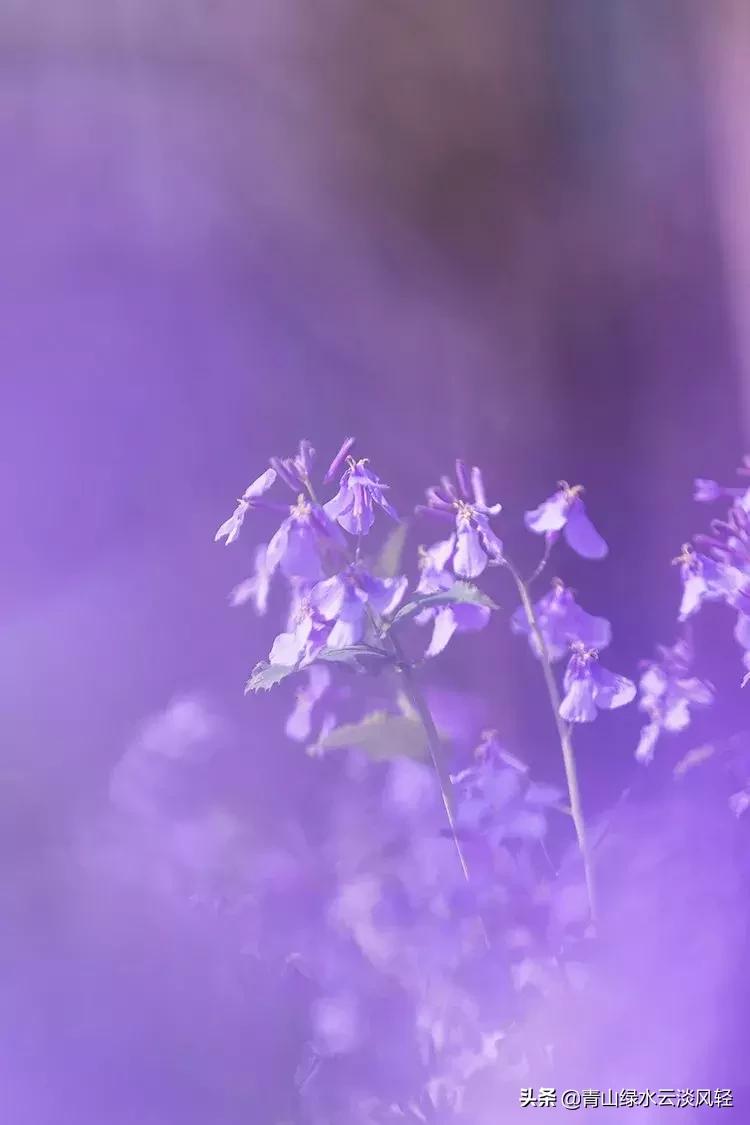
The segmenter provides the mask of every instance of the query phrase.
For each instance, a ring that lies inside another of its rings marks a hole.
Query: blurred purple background
[[[615,625],[612,664],[631,671],[656,640],[672,642],[677,583],[669,562],[694,527],[692,476],[731,477],[746,436],[748,225],[742,214],[742,44],[750,45],[742,4],[620,0],[393,3],[278,1],[274,3],[8,1],[0,14],[2,409],[2,777],[2,1105],[11,1125],[210,1125],[271,1121],[272,1084],[294,1061],[293,1013],[280,1028],[274,990],[253,979],[250,1002],[214,981],[218,927],[203,929],[149,890],[164,842],[109,845],[110,776],[148,717],[196,691],[217,716],[213,755],[169,801],[227,805],[252,842],[295,813],[320,775],[279,736],[282,699],[243,700],[243,682],[274,630],[226,604],[226,592],[248,572],[246,549],[220,550],[211,540],[236,495],[274,453],[288,454],[305,435],[326,459],[352,431],[405,512],[457,454],[483,464],[490,492],[505,502],[508,527],[561,477],[581,482],[613,551],[605,567],[572,566],[566,574]],[[516,702],[535,674],[500,631],[460,643],[434,670],[435,683],[490,693],[492,722],[547,769],[558,769],[545,717],[521,718]],[[589,801],[598,807],[615,800],[630,774],[638,717],[625,717],[605,758],[583,739]]]

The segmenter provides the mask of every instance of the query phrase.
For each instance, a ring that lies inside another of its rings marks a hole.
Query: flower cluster
[[[683,731],[689,726],[691,707],[710,705],[715,693],[711,684],[690,674],[694,653],[691,636],[687,633],[671,647],[657,646],[657,656],[654,661],[644,662],[639,684],[639,707],[648,715],[648,721],[642,730],[635,758],[646,763],[652,759],[656,744],[662,733],[675,733]]]

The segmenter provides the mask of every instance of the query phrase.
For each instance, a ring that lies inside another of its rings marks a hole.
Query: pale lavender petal
[[[491,506],[487,504],[483,478],[480,468],[475,465],[471,471],[471,482],[475,505],[478,509],[488,515],[498,515],[502,510],[502,503],[497,503]]]
[[[268,544],[266,552],[266,565],[269,573],[274,573],[279,566],[286,552],[288,543],[289,535],[292,525],[292,520],[289,518],[283,522],[272,537]]]
[[[253,600],[258,615],[264,615],[267,609],[268,600],[272,576],[267,567],[266,555],[267,549],[265,545],[261,545],[256,549],[255,562],[255,574],[234,588],[230,595],[230,604],[234,607],[244,604],[248,601]]]
[[[441,653],[445,648],[456,630],[457,624],[450,607],[442,607],[435,613],[433,633],[428,647],[425,652],[426,657],[431,658]]]
[[[459,632],[472,632],[479,631],[485,627],[490,620],[491,612],[489,608],[485,606],[466,603],[459,603],[449,607],[455,620]]]
[[[652,666],[644,672],[640,679],[639,684],[641,693],[654,699],[658,699],[666,692],[668,685],[668,680],[663,670],[657,666]]]
[[[559,709],[560,717],[567,722],[573,723],[592,722],[596,717],[597,711],[594,699],[594,687],[590,676],[584,676],[572,680]]]
[[[716,481],[702,478],[696,478],[694,482],[694,500],[698,502],[713,502],[719,499],[722,495],[724,490]]]
[[[343,443],[331,464],[324,478],[324,482],[327,483],[336,475],[355,442],[355,438],[349,436]]]
[[[462,459],[456,459],[456,477],[461,495],[464,500],[469,500],[471,497],[471,482],[468,467]]]
[[[683,697],[676,697],[669,700],[663,714],[662,721],[663,729],[673,733],[686,729],[690,724],[689,701]]]
[[[399,517],[396,511],[390,503],[382,493],[377,493],[374,497],[375,500],[379,505],[395,522],[399,522]]]
[[[365,603],[353,593],[348,591],[345,599],[327,641],[328,648],[344,648],[359,643],[362,639],[365,631],[366,621]]]
[[[525,527],[534,532],[540,534],[561,530],[565,526],[568,516],[568,502],[566,492],[561,490],[543,502],[538,508],[526,512],[524,517]]]
[[[568,616],[566,630],[568,640],[577,640],[583,643],[587,648],[599,650],[606,648],[611,642],[612,636],[611,624],[607,619],[589,614],[579,606],[575,605]]]
[[[214,541],[217,542],[222,539],[226,539],[226,545],[230,545],[237,540],[240,533],[245,516],[250,506],[244,500],[240,500],[232,515],[222,524],[216,533]]]
[[[357,536],[367,534],[373,525],[374,520],[371,497],[367,491],[360,485],[355,485],[350,488],[351,498],[351,506],[344,509],[338,517],[338,522],[350,535]]]
[[[337,520],[345,513],[350,510],[353,504],[353,496],[351,491],[347,485],[342,485],[334,497],[323,505],[323,509],[329,518],[333,520]]]
[[[569,546],[581,556],[588,559],[603,559],[608,553],[608,546],[587,515],[582,501],[577,497],[570,506],[567,521],[563,530],[563,534]]]
[[[652,722],[642,728],[638,745],[635,752],[635,756],[637,760],[643,763],[647,763],[651,761],[653,757],[656,744],[661,732],[661,728],[659,722]]]
[[[629,703],[634,699],[636,692],[636,685],[627,678],[613,673],[598,665],[594,665],[591,670],[591,677],[594,687],[594,698],[597,706],[608,710],[618,708]]]
[[[312,620],[307,617],[302,620],[294,631],[280,634],[274,640],[269,656],[270,663],[294,668],[301,660],[304,654],[306,645],[312,629]]]
[[[316,608],[318,612],[325,620],[332,621],[340,614],[347,596],[347,587],[338,575],[316,584],[310,594],[310,601]]]
[[[487,518],[479,515],[476,520],[481,542],[484,549],[489,557],[495,561],[501,561],[503,557],[503,546],[502,542],[489,525]]]
[[[709,593],[708,588],[702,575],[695,573],[689,573],[684,580],[683,593],[679,609],[678,621],[684,621],[697,612],[700,608],[704,599]]]
[[[286,726],[286,735],[296,741],[304,741],[310,736],[312,724],[312,715],[315,707],[325,693],[330,683],[330,673],[326,667],[320,664],[315,664],[307,672],[308,679],[307,686],[298,691],[295,706],[288,718]]]
[[[711,684],[695,677],[691,678],[676,680],[675,687],[680,693],[690,704],[699,705],[708,705],[713,702],[715,695],[715,691]]]
[[[457,545],[453,565],[455,573],[460,577],[468,579],[476,578],[482,574],[487,564],[487,557],[482,547],[478,531],[467,521],[460,520],[457,525]]]
[[[750,616],[740,612],[737,618],[736,624],[734,630],[734,637],[738,644],[745,650],[750,650]]]
[[[273,468],[269,468],[253,482],[248,487],[243,494],[242,499],[248,501],[259,497],[269,490],[275,482],[277,474]]]
[[[297,577],[315,582],[323,578],[323,570],[319,550],[319,541],[315,532],[308,522],[293,521],[288,531],[286,547],[281,558],[281,570],[289,577]]]

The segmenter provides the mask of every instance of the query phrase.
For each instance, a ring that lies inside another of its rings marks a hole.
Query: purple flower
[[[312,662],[319,651],[326,645],[330,631],[330,624],[322,618],[313,602],[309,585],[305,583],[295,583],[292,587],[292,602],[286,631],[276,637],[270,650],[269,661],[272,665],[279,665],[291,668],[304,667]]]
[[[544,534],[553,540],[561,530],[570,547],[581,556],[588,559],[602,559],[608,554],[608,546],[596,529],[587,514],[581,496],[583,490],[581,485],[572,487],[563,481],[559,483],[559,490],[535,509],[525,513],[525,524],[528,529],[539,534]]]
[[[725,601],[740,608],[748,598],[745,591],[749,578],[735,567],[716,560],[708,555],[699,553],[689,544],[685,544],[680,555],[674,560],[674,564],[680,566],[683,590],[678,620],[685,621],[699,610],[705,601]]]
[[[290,458],[283,458],[271,457],[271,466],[282,480],[296,493],[310,490],[312,468],[315,457],[315,451],[310,442],[305,439],[301,439],[296,457]]]
[[[285,730],[288,737],[295,741],[304,742],[309,738],[312,730],[312,718],[314,710],[324,695],[330,683],[330,672],[323,664],[311,665],[308,671],[308,681],[306,686],[298,690],[294,708],[288,717]]]
[[[311,591],[310,600],[318,616],[333,626],[326,642],[330,648],[343,648],[359,643],[363,638],[371,621],[370,612],[378,616],[386,616],[394,611],[402,599],[407,587],[407,579],[403,577],[381,579],[370,575],[360,564],[354,563],[336,576],[320,581]]]
[[[276,479],[276,473],[273,468],[269,468],[254,481],[248,487],[237,502],[237,506],[232,514],[221,526],[216,533],[214,541],[226,540],[226,545],[233,543],[239,536],[245,516],[249,510],[258,506],[257,501],[274,483]]]
[[[473,632],[481,630],[489,621],[491,614],[489,607],[465,603],[426,609],[416,617],[416,622],[421,625],[433,620],[434,624],[430,643],[425,653],[426,658],[433,657],[443,651],[455,632]],[[455,536],[451,535],[448,540],[438,542],[428,549],[420,548],[420,579],[416,589],[418,594],[432,594],[451,589],[455,584],[455,577],[445,569],[455,549]]]
[[[639,708],[649,716],[649,723],[642,729],[635,755],[639,761],[647,762],[651,760],[657,740],[663,732],[675,733],[686,729],[690,722],[690,707],[710,705],[714,697],[714,690],[711,684],[689,674],[693,657],[692,647],[687,639],[681,639],[672,648],[657,646],[657,660],[645,663],[639,683]]]
[[[243,604],[252,600],[259,615],[264,615],[267,609],[268,599],[273,572],[268,566],[267,557],[267,548],[265,544],[260,544],[257,549],[255,556],[255,569],[254,574],[234,588],[230,595],[230,604],[235,607]]]
[[[589,614],[576,603],[574,595],[559,579],[555,579],[549,592],[534,605],[534,613],[550,659],[554,662],[560,660],[568,653],[571,642],[578,641],[587,648],[601,650],[611,643],[611,625],[607,619]],[[540,646],[534,632],[529,624],[523,607],[519,607],[510,618],[511,628],[514,633],[527,636],[532,650],[536,656],[541,658]]]
[[[268,569],[272,574],[278,566],[288,578],[301,578],[311,582],[319,581],[324,575],[322,556],[332,549],[343,548],[343,539],[338,529],[322,508],[310,502],[301,494],[296,503],[289,508],[289,516],[283,522],[268,544],[266,559]]]
[[[324,510],[331,519],[336,521],[350,534],[358,536],[366,534],[372,527],[374,520],[373,504],[376,504],[392,518],[398,520],[397,514],[385,497],[388,487],[368,467],[367,459],[356,460],[347,454],[355,439],[348,438],[334,460],[326,476],[326,481],[335,474],[346,458],[346,468],[340,480],[339,492],[324,505]]]
[[[563,800],[562,792],[554,787],[531,782],[525,765],[501,747],[495,731],[486,731],[475,753],[475,763],[451,778],[457,792],[457,818],[459,829],[482,832],[494,847],[509,838],[524,839],[540,839],[546,832],[545,810]]]
[[[596,717],[598,709],[611,710],[630,703],[635,696],[636,686],[631,680],[610,672],[599,665],[597,651],[587,650],[584,645],[576,643],[572,647],[572,653],[564,677],[565,696],[559,708],[560,717],[570,723],[592,722]]]
[[[490,527],[489,518],[500,513],[502,505],[498,503],[491,506],[487,504],[481,470],[475,466],[469,471],[464,461],[458,460],[456,464],[456,484],[447,477],[442,478],[440,485],[427,490],[428,507],[420,506],[419,511],[426,511],[450,521],[455,520],[455,537],[451,537],[452,566],[455,574],[462,578],[472,579],[481,575],[490,560],[495,563],[502,561],[502,543]]]

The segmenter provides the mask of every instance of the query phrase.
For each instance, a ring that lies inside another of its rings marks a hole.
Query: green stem
[[[389,632],[387,639],[402,676],[408,700],[419,718],[425,733],[429,755],[437,777],[446,814],[453,842],[464,878],[471,885],[471,878],[468,865],[458,833],[453,796],[453,787],[448,769],[444,760],[442,743],[432,714],[421,689],[415,677],[413,668],[406,660],[396,637]],[[481,913],[477,912],[477,916],[486,946],[490,948],[489,936]]]
[[[464,877],[468,882],[470,878],[468,866],[458,835],[453,797],[453,790],[449,772],[443,759],[443,749],[438,731],[429,707],[417,682],[412,668],[405,659],[396,638],[389,634],[389,640],[406,688],[406,694],[424,729],[430,758],[439,782],[442,797],[453,840]]]
[[[573,821],[582,858],[589,905],[589,910],[592,923],[596,922],[596,900],[592,861],[589,847],[577,773],[570,726],[561,717],[559,711],[561,700],[547,646],[536,616],[526,584],[511,564],[506,559],[505,564],[514,579],[529,626],[537,645],[548,695],[554,716],[562,753]]]

